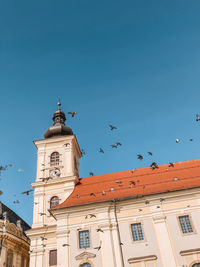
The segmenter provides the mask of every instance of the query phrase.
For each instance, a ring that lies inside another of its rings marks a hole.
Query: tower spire
[[[44,138],[48,138],[56,136],[69,135],[73,135],[72,129],[71,128],[66,126],[65,124],[66,118],[65,114],[61,109],[61,103],[59,100],[57,104],[58,108],[57,110],[54,114],[52,120],[54,121],[53,125],[49,127],[47,131],[45,132],[44,137]]]

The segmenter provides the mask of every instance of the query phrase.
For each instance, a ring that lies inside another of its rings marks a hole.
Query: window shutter
[[[49,256],[49,266],[57,265],[57,250],[51,250]]]

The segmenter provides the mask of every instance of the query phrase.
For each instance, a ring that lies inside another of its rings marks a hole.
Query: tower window
[[[81,267],[91,267],[91,264],[87,263],[84,263],[79,266]]]
[[[57,265],[57,250],[50,250],[49,255],[49,266]]]
[[[59,203],[59,198],[57,196],[53,196],[50,200],[50,208],[52,208],[58,205]]]
[[[137,224],[133,224],[132,223],[131,228],[133,239],[133,241],[137,241],[144,240],[144,238],[142,228],[141,223],[135,223]]]
[[[89,248],[90,246],[89,231],[87,230],[85,231],[79,231],[79,248]]]
[[[59,153],[57,152],[53,152],[50,157],[50,165],[53,166],[58,166],[59,164]]]
[[[192,233],[193,231],[192,225],[190,221],[190,219],[188,215],[184,216],[179,216],[179,221],[181,228],[183,234],[188,233]]]

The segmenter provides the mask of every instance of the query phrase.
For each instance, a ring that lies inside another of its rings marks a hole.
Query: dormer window
[[[53,152],[50,157],[50,166],[58,166],[59,164],[59,153],[57,152]]]
[[[58,205],[59,203],[59,198],[57,196],[53,196],[50,200],[50,208],[52,208]]]

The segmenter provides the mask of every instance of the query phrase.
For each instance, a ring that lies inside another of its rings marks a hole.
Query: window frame
[[[81,250],[90,249],[92,246],[91,234],[91,230],[87,228],[83,229],[81,229],[77,231],[77,239],[78,249]],[[80,248],[80,244],[79,233],[81,232],[85,232],[83,231],[88,231],[89,235],[89,240],[90,246],[86,248],[82,247],[84,248]]]
[[[58,255],[57,254],[58,252],[56,248],[55,249],[51,249],[48,251],[49,253],[48,252],[49,256],[49,263],[48,261],[49,265],[50,266],[57,266],[58,262]],[[52,251],[56,251],[56,264],[50,264],[50,254]]]
[[[133,221],[135,222],[131,222],[129,226],[131,239],[131,243],[134,244],[143,242],[147,242],[144,230],[144,225],[142,221]],[[130,226],[135,224],[141,224],[142,234],[143,232],[143,238],[145,239],[141,240],[134,241],[132,231],[132,227]]]
[[[50,209],[55,207],[56,206],[59,205],[59,201],[59,197],[54,195],[54,196],[51,197],[49,201],[49,205]],[[57,197],[58,201],[58,204],[55,205],[55,206],[51,206],[51,200],[56,197]]]
[[[55,151],[51,153],[49,157],[49,163],[50,167],[55,167],[59,166],[61,161],[60,158],[61,154],[57,151]],[[54,162],[51,161],[52,157],[52,155],[55,153],[57,153],[58,157],[58,161],[54,161]]]
[[[82,267],[83,264],[90,264],[90,267],[92,267],[92,265],[90,261],[89,263],[88,259],[86,263],[84,259],[84,262],[80,263],[79,267]]]
[[[196,234],[196,231],[193,223],[191,214],[185,213],[182,214],[177,216],[178,226],[179,226],[179,230],[182,236],[184,236]],[[183,233],[181,225],[179,218],[181,217],[185,217],[183,216],[188,216],[189,218],[190,223],[193,230],[193,232]]]

